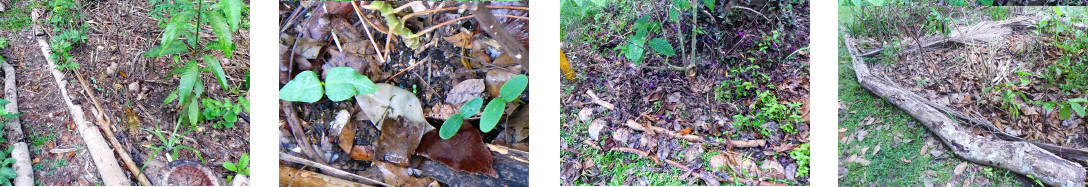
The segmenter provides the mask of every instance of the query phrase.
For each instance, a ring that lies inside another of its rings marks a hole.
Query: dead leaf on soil
[[[445,102],[452,105],[459,105],[481,95],[486,87],[484,83],[483,79],[469,79],[457,83],[448,93]]]
[[[968,164],[967,162],[962,162],[956,166],[954,172],[955,175],[959,175],[963,173],[966,168],[967,168]]]
[[[375,152],[376,157],[384,161],[403,166],[407,166],[410,156],[416,153],[415,151],[420,144],[421,139],[426,129],[431,126],[425,122],[416,122],[404,119],[403,117],[395,119],[385,119],[382,123],[382,132],[376,145]],[[462,125],[465,126],[472,126],[470,125]]]
[[[582,108],[578,115],[579,120],[583,121],[581,122],[586,122],[593,117],[593,109],[590,107],[584,107],[586,108]]]
[[[434,119],[438,119],[445,120],[451,116],[455,114],[459,113],[459,109],[449,104],[442,103],[438,103],[433,106],[425,111],[423,112],[427,114],[427,117]]]
[[[471,47],[472,42],[471,38],[473,34],[471,32],[467,32],[461,31],[461,32],[449,36],[443,37],[444,40],[451,43],[452,45],[463,48],[467,48]]]
[[[486,174],[494,177],[498,177],[495,171],[492,167],[493,157],[489,150],[484,144],[481,136],[475,125],[467,123],[462,125],[458,132],[454,136],[449,139],[443,139],[438,135],[438,131],[433,130],[426,133],[421,141],[419,146],[416,151],[425,157],[442,163],[456,170],[460,170],[472,173]]]
[[[777,160],[773,159],[767,159],[769,160],[764,160],[762,165],[760,167],[761,170],[764,171],[764,176],[775,179],[781,179],[785,178],[784,172],[785,170],[783,167]]]
[[[863,166],[867,166],[871,164],[872,163],[868,160],[861,157],[859,157],[854,160],[854,163],[857,163]]]

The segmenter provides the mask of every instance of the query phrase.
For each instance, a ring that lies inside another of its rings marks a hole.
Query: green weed
[[[222,166],[229,171],[235,172],[246,176],[250,176],[249,163],[249,157],[247,153],[243,153],[243,155],[239,159],[238,163],[227,162],[223,162]],[[233,178],[233,175],[227,175],[227,183],[231,182]]]

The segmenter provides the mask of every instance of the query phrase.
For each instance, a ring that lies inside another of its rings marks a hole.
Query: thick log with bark
[[[518,150],[490,144],[486,144],[494,158],[493,167],[498,175],[498,179],[484,174],[474,174],[453,169],[439,162],[427,159],[424,160],[419,168],[423,174],[431,177],[446,184],[456,184],[462,186],[528,186],[529,164],[529,153]]]
[[[1064,159],[1028,142],[1020,141],[1009,141],[984,137],[972,134],[970,130],[962,126],[956,121],[914,95],[914,94],[876,76],[872,75],[864,61],[859,58],[860,54],[853,44],[849,35],[843,34],[848,50],[852,57],[854,70],[857,78],[862,87],[892,103],[916,119],[932,132],[956,155],[976,164],[988,165],[1009,170],[1021,174],[1033,176],[1048,185],[1057,186],[1084,186],[1085,170],[1081,165]]]

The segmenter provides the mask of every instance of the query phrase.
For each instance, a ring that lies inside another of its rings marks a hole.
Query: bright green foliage
[[[440,129],[439,134],[442,139],[448,139],[455,135],[464,121],[461,112],[453,115],[443,123]]]
[[[651,48],[658,52],[667,56],[672,56],[676,55],[673,46],[667,41],[661,38],[655,38],[651,40],[650,40],[649,44]]]
[[[233,128],[238,118],[238,114],[244,111],[248,112],[248,108],[241,105],[249,102],[243,98],[239,98],[239,103],[237,104],[232,103],[229,99],[225,98],[222,100],[217,100],[205,98],[201,101],[203,105],[203,113],[202,111],[203,120],[210,120],[222,119],[217,123],[212,124],[214,128]]]
[[[178,154],[181,149],[186,149],[194,152],[197,157],[203,162],[206,162],[202,157],[200,152],[193,148],[188,146],[182,145],[181,137],[196,129],[192,128],[181,133],[177,133],[179,126],[181,126],[180,122],[177,124],[175,124],[173,131],[168,138],[163,135],[157,124],[155,130],[139,127],[137,127],[141,129],[149,132],[153,134],[157,137],[162,141],[162,145],[156,146],[149,146],[154,151],[150,154],[153,158],[159,152],[166,152],[171,153],[167,160],[172,161],[178,159]],[[142,167],[146,166],[148,162],[153,159],[147,159]],[[139,169],[142,173],[143,168]]]
[[[715,8],[716,0],[702,0],[703,4],[709,9],[712,14],[716,13],[715,12]]]
[[[329,97],[329,99],[335,102],[342,101],[357,95],[369,94],[377,91],[376,86],[367,76],[361,74],[349,67],[336,67],[327,71],[328,76],[325,83],[321,83],[318,79],[316,73],[309,71],[302,72],[284,86],[279,93],[281,99],[289,101],[304,102],[312,103],[320,100],[323,94]],[[322,90],[322,84],[326,85]]]
[[[74,61],[69,52],[74,46],[85,41],[86,37],[82,21],[83,17],[80,13],[80,6],[72,0],[57,0],[48,2],[48,7],[51,13],[47,19],[48,23],[52,25],[53,32],[58,34],[53,35],[50,41],[51,58],[56,61],[58,68],[64,70],[78,67],[78,63]]]
[[[523,92],[526,88],[528,83],[528,79],[526,75],[522,74],[523,75],[518,75],[510,79],[501,87],[500,92],[499,98],[503,98],[505,102],[510,102],[516,100]]]
[[[15,158],[10,157],[10,153],[12,152],[14,147],[9,147],[9,148],[0,152],[0,160],[3,160],[0,163],[0,185],[7,186],[12,186],[11,180],[17,177],[17,173],[12,168],[12,164],[16,162]]]
[[[496,126],[500,119],[506,107],[506,103],[501,98],[497,98],[491,100],[484,109],[482,115],[480,119],[480,127],[481,131],[485,132],[489,132]]]
[[[316,74],[312,71],[304,71],[299,74],[280,89],[278,98],[289,101],[313,103],[321,99],[324,94],[321,84]]]
[[[221,64],[215,58],[208,55],[202,55],[204,60],[209,66],[201,71],[207,71],[212,72],[224,90],[228,90],[229,89],[227,85],[226,75],[223,69]]]
[[[180,81],[178,89],[174,90],[164,101],[164,105],[169,104],[176,100],[183,109],[178,121],[188,121],[189,124],[194,126],[200,121],[199,114],[200,107],[198,101],[204,92],[205,88],[202,81],[201,82],[198,76],[199,72],[196,61],[191,60],[185,63],[185,66],[170,72],[180,74]],[[174,61],[178,61],[177,56]]]
[[[250,167],[249,163],[250,159],[247,153],[243,153],[243,155],[239,158],[238,163],[227,162],[223,162],[222,165],[226,170],[238,173],[246,176],[250,176]],[[233,175],[228,175],[227,180],[228,184],[233,179]]]
[[[330,69],[326,72],[328,76],[325,83],[325,92],[329,99],[335,102],[345,100],[354,96],[372,93],[376,91],[376,86],[367,76],[359,74],[357,71],[349,67],[338,67]]]
[[[810,170],[809,166],[810,158],[809,143],[804,143],[799,147],[795,149],[789,153],[791,157],[795,159],[798,166],[796,176],[798,178],[806,178],[808,175]]]
[[[670,21],[675,22],[679,20],[679,15],[681,10],[687,10],[691,8],[690,6],[690,2],[687,0],[672,0],[670,4],[674,7],[669,9],[669,17]]]
[[[482,106],[482,98],[478,97],[476,97],[464,103],[461,107],[459,111],[461,115],[466,117],[470,117],[474,115],[479,111]]]
[[[21,114],[15,113],[9,113],[5,108],[6,105],[10,103],[11,102],[5,99],[0,99],[0,129],[3,129],[7,122],[12,119],[21,116]],[[7,140],[4,137],[3,133],[0,133],[0,142],[3,142]]]

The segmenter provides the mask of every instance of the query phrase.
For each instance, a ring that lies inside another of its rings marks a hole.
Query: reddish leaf
[[[473,124],[464,124],[454,136],[449,139],[443,139],[439,137],[438,131],[434,130],[427,132],[423,137],[416,152],[427,158],[437,161],[446,165],[453,169],[474,173],[486,174],[494,177],[498,177],[492,165],[494,159],[489,150],[484,144],[481,136],[479,132]]]
[[[423,132],[429,125],[425,123],[415,122],[398,117],[396,120],[387,118],[382,124],[382,132],[375,147],[375,155],[381,160],[402,166],[407,166],[410,157],[414,152],[419,144]]]

